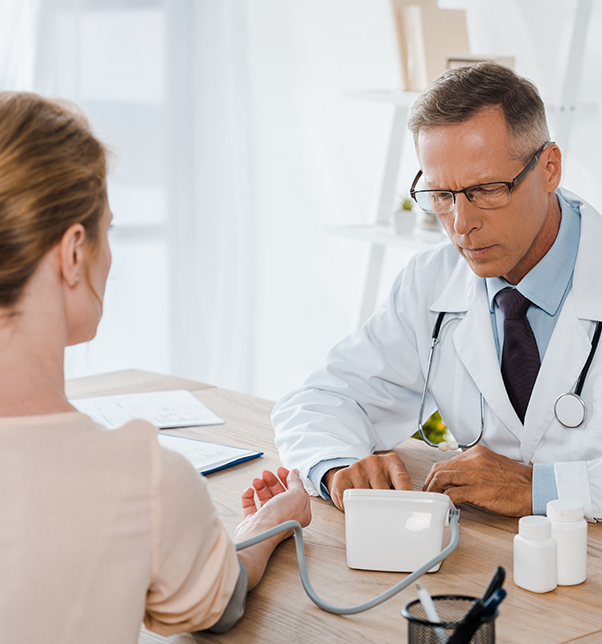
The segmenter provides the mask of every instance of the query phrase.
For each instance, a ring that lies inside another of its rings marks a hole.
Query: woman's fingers
[[[288,489],[303,489],[304,491],[304,486],[299,474],[299,471],[296,469],[291,470],[290,472],[284,468],[280,468],[287,472],[286,483]]]
[[[280,466],[277,471],[279,476],[268,470],[263,470],[261,478],[253,478],[252,486],[243,492],[243,509],[246,513],[245,516],[256,513],[258,510],[254,496],[256,495],[260,506],[262,506],[275,497],[285,492],[291,485],[294,489],[299,488],[303,489],[303,484],[299,476],[298,470],[294,470],[290,473],[288,469]]]
[[[261,478],[255,478],[252,483],[261,505],[263,505],[275,496],[287,490],[279,478],[272,471],[264,470]]]
[[[283,492],[287,490],[286,489],[281,480],[271,471],[266,470],[262,472],[262,478],[270,490],[273,496],[274,496]],[[286,475],[282,480],[286,481]],[[280,469],[284,470],[284,468],[280,468]]]
[[[273,494],[263,478],[255,478],[252,482],[253,487],[261,506],[263,505],[273,498]]]
[[[277,468],[277,474],[280,479],[287,488],[288,488],[288,478],[290,473],[288,469],[284,467],[281,466]],[[298,470],[295,470],[297,473],[298,475]]]
[[[257,507],[255,501],[255,491],[253,487],[250,487],[242,492],[241,498],[242,502],[243,516],[246,518],[252,515],[257,513]]]
[[[252,487],[247,488],[242,494],[242,498],[244,521],[237,527],[237,535],[240,536],[251,532],[257,520],[261,521],[262,526],[276,525],[288,520],[297,520],[303,528],[311,522],[311,508],[310,499],[297,470],[290,471],[281,467],[278,471],[278,476],[267,470],[263,472],[261,478],[255,478],[252,483]],[[277,539],[281,540],[290,535],[284,534]]]

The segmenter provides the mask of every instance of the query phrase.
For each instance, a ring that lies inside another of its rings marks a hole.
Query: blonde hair
[[[77,223],[83,225],[93,253],[97,245],[100,220],[106,206],[106,179],[107,149],[94,135],[86,118],[75,105],[67,101],[51,100],[32,93],[18,92],[0,92],[0,307],[10,308],[16,304],[44,255],[59,242],[69,227]]]

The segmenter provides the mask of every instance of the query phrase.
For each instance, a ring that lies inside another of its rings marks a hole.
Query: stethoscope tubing
[[[443,321],[446,312],[440,312],[433,328],[431,345],[428,360],[424,386],[420,406],[418,420],[418,430],[423,441],[430,446],[442,449],[448,449],[450,445],[446,442],[442,443],[434,443],[427,438],[424,432],[422,423],[425,403],[427,395],[435,349],[438,342]],[[459,444],[452,449],[468,449],[478,444],[483,435],[485,414],[484,398],[481,392],[480,397],[480,417],[481,424],[479,433],[475,440],[467,444]]]
[[[575,391],[575,394],[580,397],[582,392],[586,377],[593,361],[602,332],[602,321],[598,321],[592,339],[590,352],[583,369],[578,380]]]
[[[586,378],[594,358],[602,333],[602,321],[597,321],[588,357],[578,379],[574,392],[562,394],[558,398],[554,406],[554,412],[557,419],[564,426],[572,429],[580,426],[586,419],[586,406],[581,397]],[[449,443],[435,443],[429,440],[424,433],[422,422],[425,404],[432,367],[435,349],[438,342],[441,328],[446,312],[439,312],[433,330],[424,385],[418,417],[418,430],[423,441],[430,446],[449,450]],[[581,411],[574,423],[561,419],[558,412],[559,402],[562,398],[574,399],[580,406]],[[476,445],[483,437],[485,415],[483,394],[480,392],[481,426],[479,434],[475,440],[467,444],[458,444],[456,448],[467,449]]]

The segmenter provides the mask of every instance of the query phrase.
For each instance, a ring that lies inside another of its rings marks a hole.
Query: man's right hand
[[[324,477],[324,481],[330,493],[333,502],[338,509],[344,511],[343,494],[346,489],[386,489],[409,490],[413,489],[412,481],[401,458],[395,453],[387,453],[385,454],[372,454],[345,468],[335,468],[328,471]]]

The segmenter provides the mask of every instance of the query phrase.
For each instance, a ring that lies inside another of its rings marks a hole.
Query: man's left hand
[[[455,504],[467,502],[502,515],[520,517],[532,514],[532,468],[495,453],[485,447],[478,445],[451,459],[434,464],[422,489],[431,492],[446,493]]]

